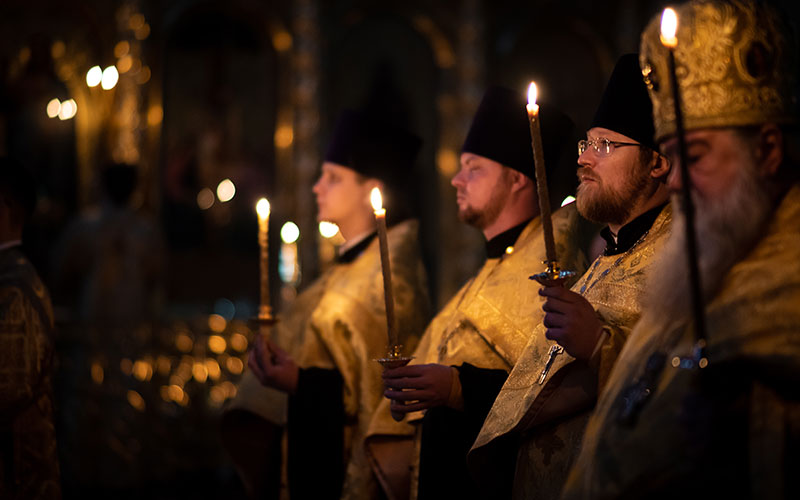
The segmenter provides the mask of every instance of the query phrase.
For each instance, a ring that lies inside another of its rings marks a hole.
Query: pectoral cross
[[[549,357],[539,377],[538,382],[539,386],[543,384],[552,365],[557,355],[562,354],[565,350],[559,345],[552,345],[548,353]]]

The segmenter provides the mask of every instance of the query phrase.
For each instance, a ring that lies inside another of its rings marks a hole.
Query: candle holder
[[[403,345],[394,345],[389,348],[386,358],[381,358],[374,360],[381,364],[385,368],[395,368],[407,365],[413,358],[413,357],[402,356],[401,351]]]
[[[546,268],[543,272],[535,274],[530,276],[529,279],[534,280],[546,287],[564,286],[567,280],[568,280],[577,274],[572,270],[561,270],[557,261],[544,261]]]
[[[279,322],[278,318],[270,314],[269,316],[259,315],[260,316],[250,318],[249,320],[251,324],[260,327],[268,327],[273,325]]]
[[[413,356],[402,356],[401,353],[402,345],[391,345],[387,353],[387,357],[374,360],[379,363],[386,369],[398,368],[406,365],[413,359]],[[399,422],[402,421],[405,415],[400,413],[391,412],[391,415],[394,420]]]

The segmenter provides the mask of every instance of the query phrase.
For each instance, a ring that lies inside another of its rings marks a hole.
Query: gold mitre
[[[760,2],[750,1],[699,0],[683,4],[675,9],[678,17],[677,46],[675,50],[676,72],[680,87],[684,125],[686,130],[755,125],[769,122],[781,124],[797,121],[796,64],[790,31],[774,10]],[[660,42],[660,14],[648,24],[641,38],[640,63],[653,105],[656,140],[660,141],[675,133],[676,128],[672,89],[668,71],[668,49]]]

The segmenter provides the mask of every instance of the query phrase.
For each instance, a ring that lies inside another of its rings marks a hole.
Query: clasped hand
[[[297,387],[299,369],[287,352],[260,334],[256,338],[248,359],[248,365],[261,384],[289,393],[294,393]]]
[[[555,341],[560,345],[573,357],[585,361],[591,357],[601,334],[603,325],[593,307],[583,296],[562,287],[544,287],[539,290],[539,295],[546,299],[542,306],[545,315],[543,322],[546,329],[546,338]]]
[[[391,400],[391,411],[395,413],[404,414],[448,404],[452,383],[453,372],[452,367],[438,364],[423,364],[406,366],[384,370],[383,377],[385,389],[384,396]]]

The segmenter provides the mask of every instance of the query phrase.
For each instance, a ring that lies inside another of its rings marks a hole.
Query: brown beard
[[[576,197],[576,205],[580,214],[587,219],[602,224],[609,224],[622,225],[628,220],[637,201],[650,197],[657,188],[656,182],[650,177],[648,169],[640,162],[636,162],[630,169],[623,187],[618,191],[604,185],[602,180],[590,174],[592,178],[597,179],[596,187],[590,188],[582,182],[578,187]],[[581,166],[578,170],[579,176],[588,169]],[[594,194],[589,190],[595,189]]]
[[[495,222],[505,204],[511,184],[509,172],[503,170],[497,181],[493,187],[490,198],[483,208],[477,209],[469,205],[465,208],[459,210],[458,215],[461,221],[480,230],[482,230]]]

